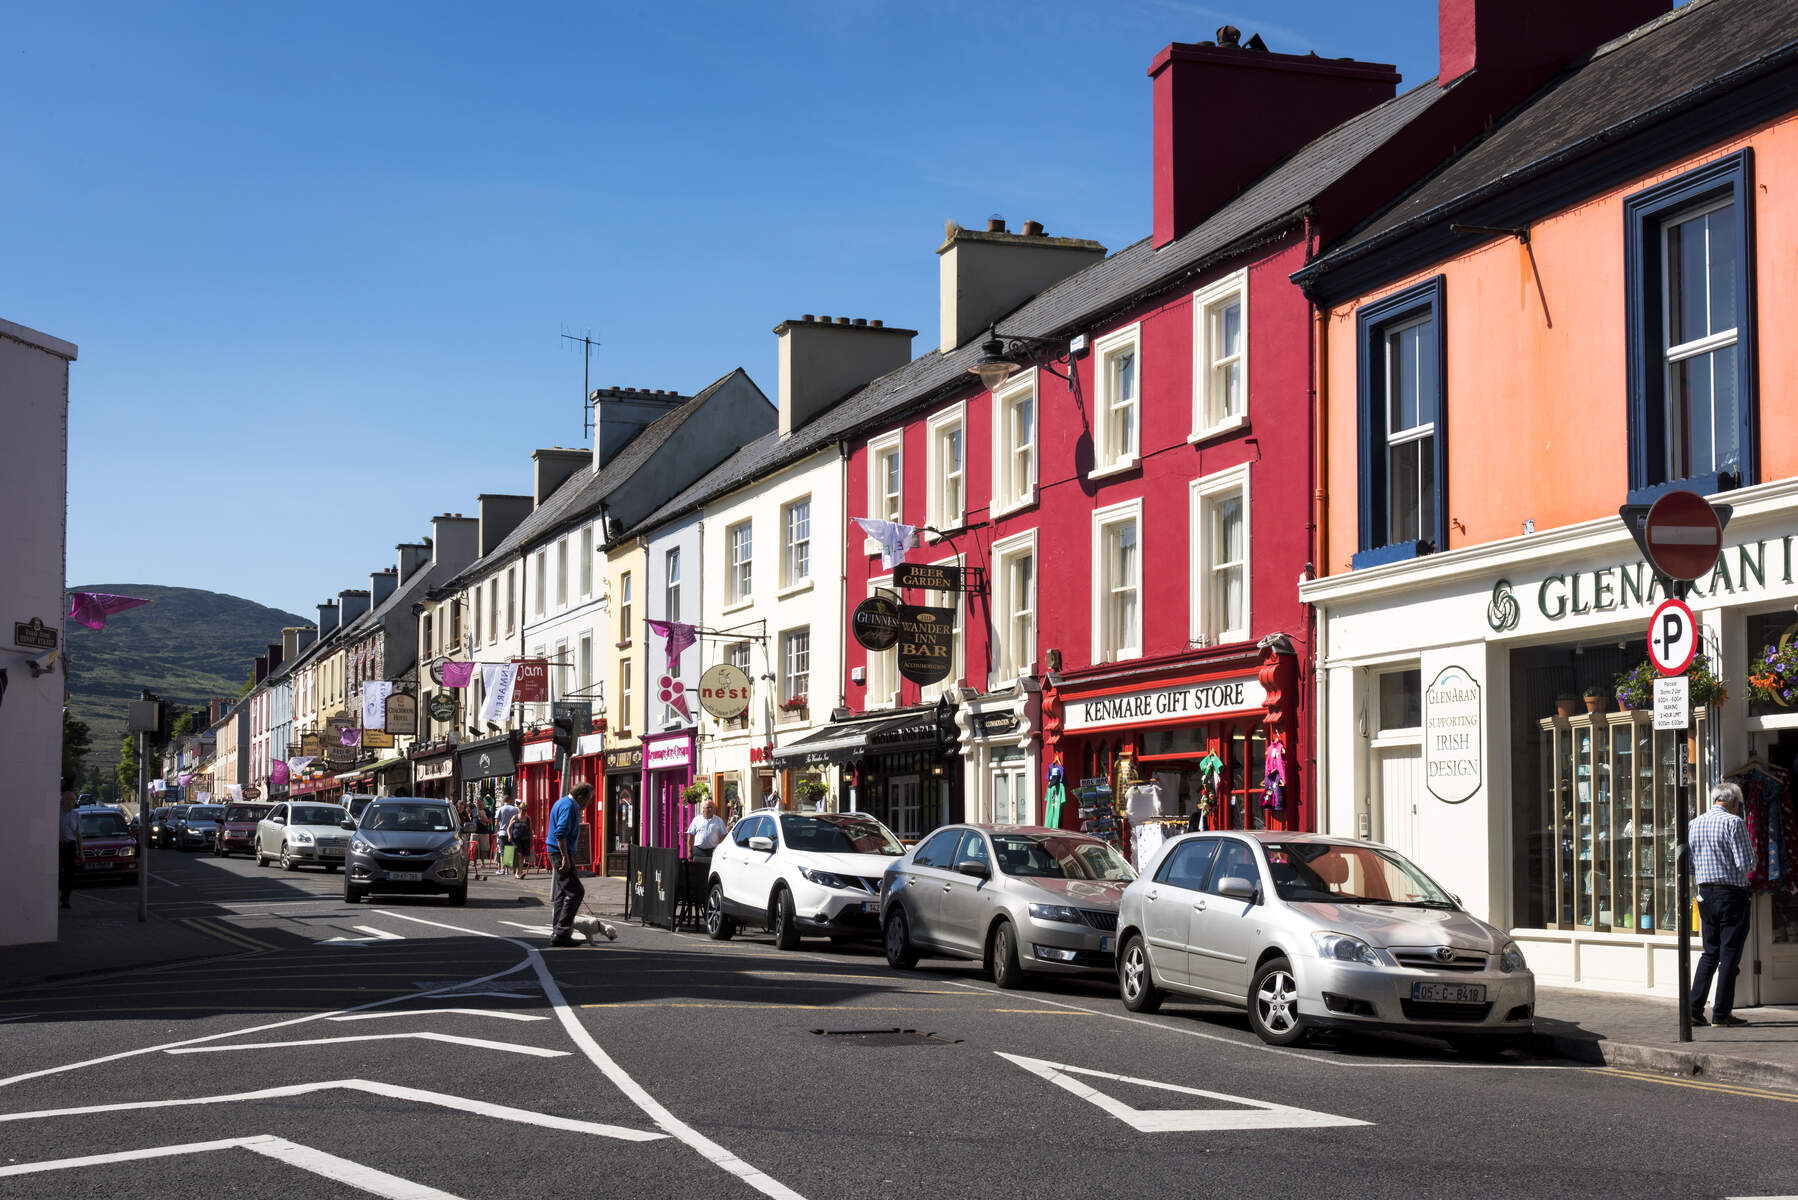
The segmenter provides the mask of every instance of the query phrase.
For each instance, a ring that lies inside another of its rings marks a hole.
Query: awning
[[[398,765],[409,763],[405,756],[393,756],[363,765],[355,769],[335,776],[340,782],[370,778],[376,773]]]
[[[572,757],[583,757],[597,755],[603,752],[605,733],[590,733],[577,739],[573,752]]]
[[[785,746],[776,747],[772,756],[774,764],[783,768],[804,767],[849,762],[870,752],[935,745],[935,729],[933,711],[914,711],[897,716],[829,726]]]
[[[500,736],[462,745],[458,751],[460,776],[464,782],[511,776],[517,772],[510,734]]]
[[[553,761],[556,755],[556,747],[552,740],[525,744],[522,749],[521,762],[525,764],[544,763]]]

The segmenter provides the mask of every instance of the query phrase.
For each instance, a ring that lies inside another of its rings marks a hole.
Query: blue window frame
[[[1359,550],[1350,560],[1356,569],[1412,558],[1447,547],[1447,515],[1445,281],[1440,276],[1363,307],[1358,314]]]
[[[1625,199],[1629,500],[1642,503],[1675,486],[1708,494],[1758,481],[1757,396],[1753,270],[1752,156],[1745,149]]]

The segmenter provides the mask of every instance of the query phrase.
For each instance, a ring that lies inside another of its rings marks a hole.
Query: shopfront
[[[682,834],[692,815],[692,805],[682,797],[682,791],[693,783],[696,745],[694,730],[688,729],[644,737],[641,800],[638,813],[641,844],[658,848],[680,847]]]
[[[606,807],[603,767],[603,746],[605,735],[597,732],[585,734],[577,738],[569,758],[565,783],[570,793],[577,784],[586,783],[592,788],[592,795],[580,815],[587,839],[581,859],[596,873],[603,873],[606,841]]]
[[[628,852],[630,845],[637,844],[638,798],[642,793],[643,750],[640,744],[605,750],[601,759],[603,765],[604,827],[604,873],[609,876],[624,876],[628,869]]]
[[[461,791],[459,799],[472,805],[479,804],[491,812],[506,801],[517,799],[518,752],[514,734],[503,735],[463,744],[457,750],[457,775]]]
[[[773,761],[791,791],[803,794],[805,780],[833,781],[843,810],[869,813],[887,825],[902,841],[913,842],[930,830],[963,819],[963,768],[952,743],[944,740],[936,705],[832,724],[773,752]],[[785,799],[789,807],[809,807],[800,796]]]
[[[1023,691],[985,696],[963,705],[958,715],[968,821],[998,825],[1035,825],[1043,821],[1040,755],[1037,741],[1041,691]]]
[[[444,745],[415,754],[413,758],[413,793],[418,796],[452,799],[459,795],[456,778],[456,758],[454,745]]]
[[[1678,989],[1675,843],[1679,829],[1678,782],[1681,742],[1694,765],[1687,811],[1698,812],[1718,778],[1734,778],[1749,795],[1751,835],[1758,840],[1754,925],[1737,988],[1738,1004],[1798,1002],[1798,865],[1775,831],[1793,826],[1790,775],[1798,750],[1798,688],[1788,700],[1766,658],[1798,640],[1792,604],[1798,597],[1798,487],[1782,483],[1733,493],[1736,509],[1716,569],[1687,597],[1703,628],[1703,660],[1687,673],[1697,707],[1689,732],[1655,732],[1649,707],[1654,671],[1646,664],[1648,615],[1665,596],[1615,519],[1318,581],[1305,590],[1318,609],[1325,668],[1317,719],[1326,744],[1321,825],[1332,832],[1382,840],[1414,858],[1477,914],[1510,930],[1543,983],[1675,995]]]
[[[521,748],[518,778],[519,803],[529,816],[534,830],[547,830],[549,810],[562,793],[557,751],[552,739],[553,731],[544,729],[524,736]]]

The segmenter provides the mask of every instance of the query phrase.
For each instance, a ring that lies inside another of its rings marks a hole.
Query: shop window
[[[725,604],[732,605],[747,603],[752,597],[752,523],[748,520],[727,527],[726,540],[728,559],[725,575]]]
[[[1093,552],[1093,657],[1095,662],[1115,661],[1140,657],[1142,650],[1141,573],[1141,526],[1142,500],[1138,499],[1098,510],[1094,515]]]
[[[1355,569],[1397,561],[1447,548],[1444,281],[1439,277],[1362,308],[1357,315],[1359,456],[1359,550],[1351,559]]]
[[[1098,340],[1095,345],[1094,366],[1096,398],[1096,417],[1093,428],[1094,463],[1089,478],[1128,470],[1136,466],[1139,453],[1141,326],[1134,324]]]
[[[928,444],[926,478],[931,482],[926,517],[927,524],[945,532],[965,525],[966,499],[966,426],[964,406],[957,405],[932,417],[927,424]]]
[[[1249,466],[1245,464],[1194,481],[1191,485],[1193,627],[1190,635],[1195,645],[1212,645],[1249,638],[1250,535]]]
[[[1247,414],[1248,377],[1247,276],[1246,268],[1208,286],[1193,295],[1195,345],[1193,440],[1214,436],[1242,426]]]
[[[1037,430],[1036,371],[1023,371],[993,393],[993,494],[991,509],[994,517],[1027,506],[1035,501],[1037,476]]]
[[[1625,238],[1630,500],[1642,503],[1675,484],[1705,494],[1758,482],[1757,400],[1754,358],[1752,156],[1746,149],[1625,199]]]
[[[1379,732],[1385,733],[1397,730],[1414,730],[1422,727],[1422,690],[1420,669],[1385,672],[1377,677]]]
[[[1033,674],[1035,664],[1036,612],[1036,561],[1037,533],[1033,531],[995,543],[992,548],[993,573],[992,624],[997,643],[992,658],[994,670],[987,686],[994,688],[1006,686],[1021,676]]]

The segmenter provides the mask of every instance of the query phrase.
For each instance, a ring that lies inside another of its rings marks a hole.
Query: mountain
[[[312,620],[229,595],[196,589],[145,584],[101,583],[71,589],[144,597],[153,603],[110,616],[103,631],[68,622],[68,703],[73,715],[89,724],[92,740],[87,762],[110,773],[118,761],[120,740],[125,730],[127,706],[145,686],[163,698],[192,705],[214,697],[237,698],[252,672],[254,656],[266,652],[267,644],[281,642],[283,627],[314,624]]]

